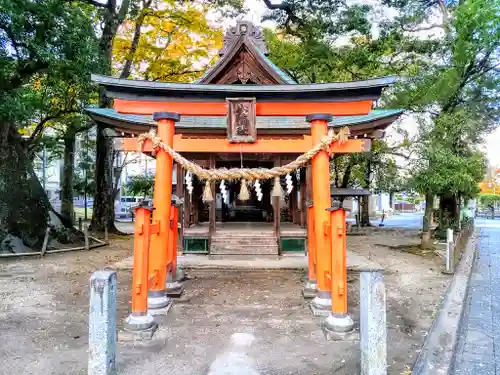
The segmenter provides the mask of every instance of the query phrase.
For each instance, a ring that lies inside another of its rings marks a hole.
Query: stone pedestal
[[[124,330],[128,333],[120,336],[126,339],[137,340],[141,341],[146,340],[150,340],[157,329],[158,325],[154,320],[153,316],[149,313],[143,314],[137,314],[133,313],[125,319],[124,326]]]
[[[172,305],[172,300],[167,296],[166,291],[150,291],[148,294],[148,312],[152,315],[166,315],[170,309]]]
[[[173,298],[177,298],[181,297],[184,291],[184,287],[183,284],[177,281],[173,281],[171,282],[167,281],[166,286],[166,288],[167,296]]]
[[[184,281],[186,278],[186,274],[184,268],[177,266],[176,272],[174,276],[174,280],[180,282]]]
[[[315,280],[307,280],[302,291],[303,297],[308,299],[311,298],[315,298],[318,292],[317,287],[317,281]]]
[[[310,307],[314,316],[326,316],[330,315],[332,307],[332,301],[331,296],[329,291],[318,291],[316,297],[310,302]]]
[[[184,291],[184,287],[183,285],[178,279],[177,275],[175,275],[169,274],[167,280],[165,287],[166,287],[166,292],[168,297],[175,298],[180,298]]]
[[[353,339],[359,337],[354,331],[354,323],[352,319],[349,315],[345,314],[338,314],[330,313],[326,318],[321,324],[322,329],[326,339],[330,341],[337,341]]]

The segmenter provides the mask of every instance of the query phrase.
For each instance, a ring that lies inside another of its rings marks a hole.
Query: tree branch
[[[74,110],[62,110],[64,111],[60,111],[56,114],[47,116],[38,123],[35,128],[28,140],[28,143],[32,143],[38,135],[43,129],[45,124],[49,121],[62,117],[62,115],[71,113],[75,113],[78,111]]]
[[[267,8],[271,10],[275,10],[277,9],[286,11],[290,10],[290,6],[289,5],[284,3],[274,4],[270,1],[272,0],[263,0],[263,1]]]
[[[442,0],[437,0],[438,5],[442,14],[442,19],[443,27],[446,27],[448,24],[448,13],[445,2]]]
[[[123,0],[121,4],[120,9],[118,13],[118,24],[121,24],[125,18],[128,12],[128,9],[130,5],[130,0]],[[115,0],[112,1],[115,2]],[[115,7],[116,9],[116,4]]]
[[[79,0],[86,3],[87,3],[96,7],[104,8],[108,8],[109,4],[108,0],[106,3],[101,3],[96,0]]]
[[[142,12],[140,16],[138,17],[136,21],[134,33],[131,46],[128,54],[127,55],[125,63],[121,74],[119,78],[124,79],[129,77],[131,70],[133,58],[138,47],[140,39],[142,26],[146,17],[150,12]],[[144,6],[149,7],[151,0]]]
[[[269,10],[281,10],[285,12],[287,16],[287,18],[284,24],[286,30],[291,34],[292,34],[290,26],[290,22],[295,22],[300,25],[302,25],[302,24],[301,20],[297,17],[293,10],[293,7],[289,4],[283,2],[276,4],[272,3],[271,0],[263,0],[264,3]]]
[[[426,31],[431,30],[435,28],[444,28],[444,25],[440,24],[431,24],[431,25],[419,27],[412,28],[402,27],[403,31],[410,32],[415,32]]]

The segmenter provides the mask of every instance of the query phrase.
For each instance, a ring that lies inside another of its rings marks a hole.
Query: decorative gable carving
[[[218,84],[231,84],[238,83],[245,84],[249,83],[258,84],[275,84],[280,83],[277,78],[270,74],[247,48],[243,44],[240,49],[229,64],[218,74],[212,82]]]
[[[228,29],[225,35],[223,48],[219,51],[219,55],[224,55],[229,52],[240,36],[244,35],[251,40],[254,44],[263,54],[267,55],[268,51],[267,46],[265,42],[263,33],[260,27],[254,26],[251,22],[247,21],[237,21],[237,25]]]
[[[220,50],[221,60],[198,82],[206,84],[287,84],[291,82],[283,77],[283,73],[266,57],[268,50],[263,37],[261,29],[255,26],[251,22],[245,21],[238,21],[237,26],[233,27],[226,32],[224,43],[224,47]]]

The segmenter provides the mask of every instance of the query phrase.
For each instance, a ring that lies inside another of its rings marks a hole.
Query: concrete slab
[[[254,258],[246,260],[222,259],[212,259],[206,255],[201,255],[187,254],[178,257],[178,264],[185,268],[218,268],[222,269],[226,268],[231,269],[308,269],[308,261],[307,256],[282,256],[277,259],[264,259]],[[348,271],[376,270],[384,270],[380,264],[361,255],[347,250],[347,267]],[[132,269],[133,257],[130,257],[112,265],[116,269]]]

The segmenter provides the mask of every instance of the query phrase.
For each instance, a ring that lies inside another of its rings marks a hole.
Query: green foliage
[[[370,32],[371,26],[368,16],[371,6],[364,4],[354,4],[339,0],[289,0],[276,3],[269,0],[263,0],[270,11],[264,18],[274,20],[278,25],[278,27],[287,31],[287,33],[299,36],[303,39],[317,39],[340,36],[355,32],[365,35]]]
[[[57,0],[36,1],[24,0],[0,0],[0,75],[0,122],[16,124],[18,128],[31,127],[47,118],[56,118],[63,114],[80,110],[87,100],[91,88],[88,77],[89,73],[99,65],[99,56],[96,49],[97,43],[91,23],[85,8],[81,8],[73,3]]]
[[[436,195],[444,195],[449,193],[461,196],[473,197],[479,192],[478,182],[482,180],[486,171],[486,161],[483,153],[477,150],[475,144],[467,143],[474,135],[467,136],[467,129],[471,127],[471,122],[469,116],[463,112],[442,113],[427,131],[421,131],[426,134],[418,146],[420,158],[414,160],[412,164],[412,183],[418,191],[423,192],[430,190]]]
[[[154,185],[154,176],[151,174],[141,175],[134,176],[127,182],[126,188],[127,194],[134,196],[141,196],[145,197],[152,196]]]
[[[466,199],[475,196],[479,192],[478,183],[483,179],[486,168],[485,156],[478,147],[485,134],[495,127],[499,118],[499,106],[498,75],[500,44],[500,3],[496,0],[466,0],[446,4],[434,1],[413,10],[415,20],[437,9],[441,15],[441,36],[435,38],[440,46],[436,53],[430,57],[428,66],[418,74],[403,81],[393,92],[393,96],[390,101],[395,105],[405,106],[419,114],[419,142],[415,146],[415,150],[418,154],[411,165],[412,183],[420,192],[440,196],[439,228],[457,227],[459,216],[457,206],[462,198]],[[404,1],[406,11],[402,17],[410,18],[412,13],[410,5],[412,1]]]
[[[480,205],[484,208],[488,207],[489,206],[495,206],[499,201],[500,203],[500,197],[499,195],[491,194],[479,194],[477,198]]]

